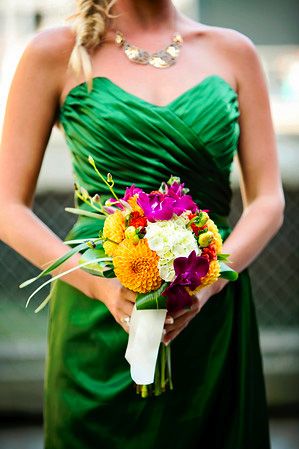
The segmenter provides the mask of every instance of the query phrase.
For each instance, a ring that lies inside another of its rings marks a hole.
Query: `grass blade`
[[[89,247],[86,243],[82,243],[73,248],[65,254],[58,259],[52,264],[47,268],[41,272],[35,277],[25,281],[19,285],[19,288],[22,288],[30,284],[36,280],[48,274],[53,270],[58,267],[67,260],[71,257],[79,252],[84,249],[88,249]]]
[[[66,206],[65,211],[78,215],[81,215],[99,219],[102,220],[104,220],[108,217],[105,215],[103,215],[89,211],[88,211],[81,209],[67,207]]]
[[[102,261],[107,260],[105,261],[110,261],[113,259],[108,257],[106,258],[99,258],[92,261],[93,262],[89,261],[85,262],[65,271],[54,276],[39,286],[29,297],[26,303],[25,307],[27,308],[32,297],[45,286],[50,283],[57,279],[58,279],[67,274],[76,270],[77,269],[81,268],[81,267],[98,261]]]

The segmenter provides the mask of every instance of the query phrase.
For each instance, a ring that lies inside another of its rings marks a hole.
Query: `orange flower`
[[[137,204],[138,194],[135,194],[127,200],[127,201],[132,208],[134,212],[139,212],[140,216],[144,216],[144,212],[142,208]]]
[[[208,230],[212,232],[214,235],[214,241],[216,245],[216,252],[217,254],[222,252],[222,239],[218,229],[215,223],[210,219],[209,219],[206,224],[208,228]]]
[[[147,224],[147,218],[143,216],[137,211],[133,211],[130,216],[129,224],[130,226],[134,226],[136,228],[140,227],[142,228],[146,226]]]
[[[136,245],[132,240],[126,239],[119,244],[116,251],[113,261],[115,274],[124,286],[135,292],[144,293],[155,290],[161,286],[162,280],[159,275],[158,264],[159,258],[155,251],[152,251],[149,247],[146,239],[141,239]]]
[[[209,262],[213,260],[217,260],[216,244],[214,242],[209,245],[209,246],[202,249],[202,251],[201,256],[206,257]]]
[[[124,217],[120,211],[117,211],[107,217],[104,224],[103,231],[103,235],[104,239],[109,239],[102,244],[107,255],[113,257],[117,248],[119,243],[125,238],[124,231],[125,233],[125,221]]]

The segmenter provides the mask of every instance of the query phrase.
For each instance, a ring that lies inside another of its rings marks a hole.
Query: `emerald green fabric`
[[[93,300],[60,279],[52,284],[49,311],[48,346],[45,373],[44,406],[45,449],[157,449],[161,448],[184,449],[266,449],[270,448],[264,379],[255,309],[248,271],[244,270],[237,281],[229,284],[218,294],[211,298],[183,332],[171,343],[174,390],[157,397],[141,398],[136,393],[124,355],[127,343],[127,334],[116,322],[104,304]],[[75,180],[91,193],[107,193],[87,159],[90,153],[103,174],[112,173],[116,183],[116,192],[121,195],[126,187],[133,183],[147,191],[154,190],[171,175],[180,176],[201,208],[208,209],[219,227],[224,240],[231,231],[227,220],[231,199],[230,174],[233,158],[237,150],[240,131],[238,120],[240,114],[237,94],[230,84],[218,75],[211,75],[189,89],[165,106],[159,106],[146,101],[128,92],[107,78],[99,76],[93,78],[93,90],[88,94],[85,82],[75,86],[68,94],[59,112],[61,127],[70,150]],[[99,220],[80,216],[65,239],[97,236]],[[75,198],[75,203],[80,207],[87,206]]]

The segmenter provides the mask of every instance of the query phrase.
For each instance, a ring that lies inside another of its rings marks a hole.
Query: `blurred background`
[[[235,29],[250,37],[257,47],[267,78],[278,146],[280,163],[286,200],[286,212],[284,226],[250,268],[259,325],[271,425],[272,449],[290,449],[299,448],[299,289],[298,281],[299,223],[298,217],[299,185],[299,0],[250,0],[230,0],[225,2],[218,0],[175,0],[175,4],[183,12],[194,19],[207,24]],[[38,274],[39,270],[0,241],[0,448],[5,449],[42,449],[42,389],[47,330],[47,308],[38,314],[34,314],[34,309],[45,297],[49,290],[43,289],[32,301],[29,308],[25,309],[25,303],[33,288],[18,289],[18,285],[26,279]],[[38,30],[64,24],[64,18],[74,10],[75,1],[71,0],[0,0],[0,131],[9,86],[17,63],[27,43]],[[34,211],[62,239],[75,220],[75,216],[64,211],[64,207],[73,205],[73,179],[69,153],[60,131],[53,129],[38,181]],[[241,213],[241,201],[238,186],[238,174],[235,167],[232,178],[234,193],[230,223],[235,223]]]

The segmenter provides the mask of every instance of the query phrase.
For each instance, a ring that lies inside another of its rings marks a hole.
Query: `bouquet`
[[[239,275],[226,264],[229,254],[222,254],[222,239],[217,227],[206,210],[202,210],[193,200],[188,190],[178,177],[172,175],[167,182],[163,182],[157,190],[147,193],[134,185],[127,187],[122,198],[117,197],[114,188],[114,181],[110,172],[105,178],[99,171],[92,157],[88,156],[88,160],[102,181],[111,192],[112,197],[104,202],[98,193],[91,197],[85,188],[75,182],[75,195],[91,207],[89,211],[79,207],[65,209],[69,212],[103,220],[103,226],[99,227],[98,237],[65,241],[66,244],[75,245],[68,252],[35,277],[22,283],[21,288],[48,274],[78,252],[81,256],[78,265],[51,278],[36,289],[27,300],[26,307],[34,294],[47,284],[77,268],[81,268],[96,276],[117,277],[123,286],[137,293],[136,300],[129,325],[129,338],[125,356],[131,366],[131,375],[136,384],[137,392],[143,397],[152,394],[159,395],[168,388],[172,389],[170,346],[162,343],[163,328],[167,311],[173,313],[192,306],[192,296],[221,277],[231,280],[236,280]],[[40,311],[50,299],[49,295],[35,311]]]

